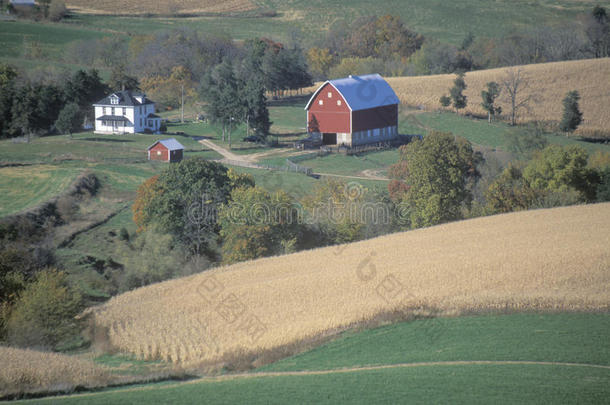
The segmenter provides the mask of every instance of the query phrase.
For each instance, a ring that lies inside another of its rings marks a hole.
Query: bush
[[[74,318],[82,308],[82,296],[68,286],[66,274],[54,269],[47,269],[38,273],[35,280],[27,285],[11,309],[7,324],[7,335],[9,343],[23,347],[34,347],[53,348],[60,342],[74,337],[79,331],[79,325]]]
[[[62,0],[52,0],[50,5],[49,10],[48,18],[52,21],[56,22],[61,20],[67,15],[68,11],[64,1]]]

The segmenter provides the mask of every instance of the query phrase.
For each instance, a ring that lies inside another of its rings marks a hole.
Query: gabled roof
[[[159,140],[152,144],[148,149],[149,150],[159,143],[160,143],[164,146],[170,151],[175,150],[183,150],[184,146],[179,143],[175,138],[168,138],[170,139]]]
[[[350,76],[346,78],[336,79],[327,81],[320,86],[312,96],[305,108],[307,110],[317,95],[326,84],[331,84],[343,97],[351,111],[355,111],[401,103],[391,87],[379,74],[370,74],[359,76]]]
[[[94,105],[115,106],[136,106],[148,104],[153,104],[154,102],[146,98],[145,94],[138,92],[127,90],[123,91],[115,92],[111,94],[94,104]],[[110,100],[112,96],[117,96],[119,100],[117,104],[111,104]],[[135,97],[143,97],[143,102],[138,101]]]

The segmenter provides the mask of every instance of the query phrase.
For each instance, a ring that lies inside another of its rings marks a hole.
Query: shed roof
[[[349,108],[353,111],[355,111],[401,103],[400,102],[394,91],[388,83],[378,74],[370,74],[359,76],[350,76],[345,78],[330,80],[321,85],[312,96],[305,108],[307,110],[317,95],[326,84],[332,85],[344,98]]]
[[[179,143],[175,138],[168,138],[170,139],[159,140],[154,143],[149,147],[148,148],[149,150],[159,143],[160,143],[164,146],[170,151],[175,150],[183,150],[184,146]]]

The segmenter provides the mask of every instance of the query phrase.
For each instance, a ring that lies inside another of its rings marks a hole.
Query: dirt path
[[[198,142],[222,155],[226,159],[230,160],[239,161],[249,162],[249,160],[244,158],[244,156],[238,155],[233,153],[226,149],[222,147],[217,145],[211,141],[206,139],[203,139]]]
[[[386,365],[355,367],[325,370],[262,372],[253,372],[214,376],[203,377],[183,382],[159,386],[155,384],[114,390],[110,391],[114,393],[163,389],[174,388],[188,384],[196,384],[206,382],[212,382],[251,378],[290,376],[319,375],[340,374],[368,371],[389,369],[443,366],[493,365],[522,365],[526,366],[531,365],[553,366],[576,367],[583,367],[610,370],[610,366],[606,365],[602,365],[579,363],[549,362],[539,361],[448,361],[405,363]],[[87,393],[64,396],[55,396],[51,398],[55,399],[81,397],[99,395],[98,392]]]
[[[359,173],[363,176],[373,180],[388,180],[390,179],[386,177],[379,174],[383,169],[366,169]]]
[[[336,177],[352,179],[367,180],[388,181],[390,180],[386,178],[377,177],[361,176],[356,176],[344,175],[329,173],[317,173],[317,172],[313,174],[319,176]]]

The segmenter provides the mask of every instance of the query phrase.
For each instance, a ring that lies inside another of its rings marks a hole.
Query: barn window
[[[157,151],[157,155],[159,156],[163,153],[161,151]]]
[[[332,98],[332,92],[328,92],[327,94],[328,98]]]
[[[339,106],[343,105],[342,104],[341,100],[337,100],[337,105]]]
[[[323,100],[319,100],[319,105],[323,105]]]

